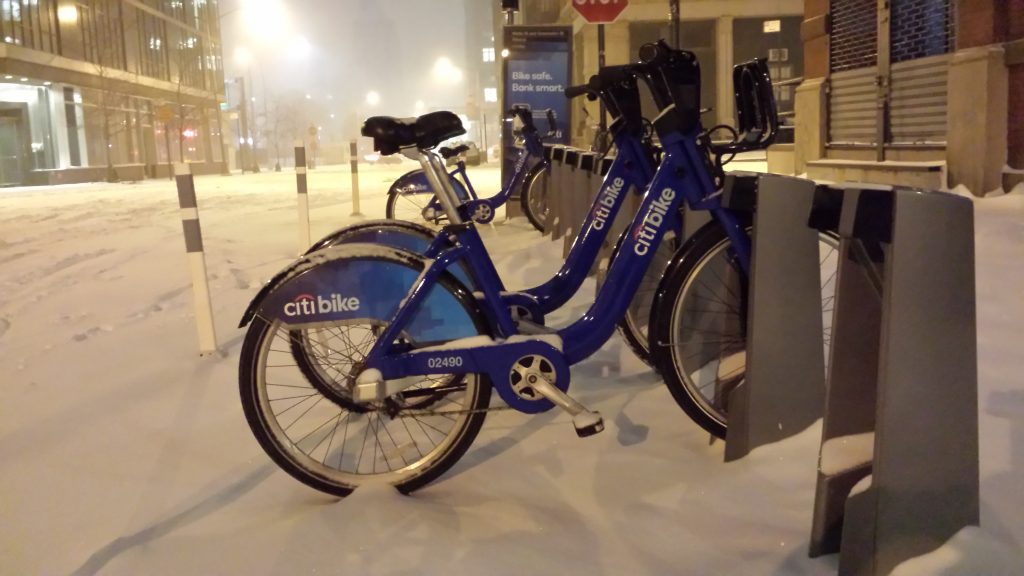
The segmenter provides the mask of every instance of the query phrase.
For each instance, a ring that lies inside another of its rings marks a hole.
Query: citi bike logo
[[[653,202],[643,222],[633,231],[633,237],[636,241],[634,252],[641,256],[647,254],[651,246],[651,242],[655,237],[658,230],[664,222],[667,213],[676,194],[671,188],[664,188],[661,192],[659,198]]]
[[[283,310],[286,316],[292,317],[360,310],[360,300],[355,297],[345,297],[339,294],[333,293],[327,297],[308,294],[300,294],[291,302],[285,304]]]
[[[609,217],[611,208],[615,203],[616,198],[620,195],[625,185],[624,180],[620,177],[616,177],[605,190],[593,211],[594,220],[593,225],[594,230],[601,230],[605,227],[608,216]]]

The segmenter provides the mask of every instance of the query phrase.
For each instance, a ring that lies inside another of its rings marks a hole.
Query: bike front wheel
[[[653,358],[673,398],[692,420],[716,437],[724,438],[727,432],[729,408],[728,403],[729,393],[744,381],[746,372],[747,326],[747,281],[724,230],[714,222],[699,229],[683,248],[682,258],[660,285],[650,313],[650,336]],[[834,235],[823,233],[818,236],[824,347],[823,352],[827,368],[838,257],[838,240]]]
[[[308,327],[290,325],[260,313],[248,327],[240,358],[239,382],[242,405],[249,426],[263,449],[279,467],[306,485],[335,496],[345,496],[362,484],[387,482],[406,494],[436,479],[458,461],[472,443],[481,428],[490,402],[491,386],[484,375],[454,374],[410,377],[403,391],[378,402],[355,402],[350,391],[366,357],[386,325],[388,315],[367,313],[365,317],[356,316]],[[461,314],[460,322],[482,333],[486,327],[468,292],[451,277],[446,275],[430,294],[424,313],[445,311],[445,321]],[[380,276],[402,274],[406,268],[410,286],[423,268],[406,256],[384,257],[377,253]],[[403,346],[416,348],[418,335],[404,333],[398,339]],[[310,379],[311,366],[300,361],[311,360],[317,376]],[[346,268],[334,260],[335,272],[344,273]],[[391,308],[366,305],[367,310]],[[431,298],[439,305],[429,308]]]

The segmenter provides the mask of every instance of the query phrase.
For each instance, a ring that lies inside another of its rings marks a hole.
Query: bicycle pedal
[[[582,438],[594,435],[601,432],[605,429],[602,417],[599,412],[593,412],[587,411],[577,414],[573,419],[573,424],[578,437]]]

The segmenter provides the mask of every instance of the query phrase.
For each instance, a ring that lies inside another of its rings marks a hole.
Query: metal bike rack
[[[567,257],[572,244],[575,240],[577,234],[581,228],[596,194],[593,173],[593,169],[596,158],[596,154],[584,151],[578,151],[578,161],[574,174],[573,188],[569,203],[569,229],[563,243],[563,258]]]
[[[828,391],[826,400],[810,548],[810,556],[839,552],[840,575],[886,574],[904,560],[935,550],[964,526],[979,524],[979,484],[973,206],[970,200],[946,193],[863,185],[818,188],[809,225],[839,231],[841,243]]]
[[[545,234],[551,234],[552,240],[560,237],[559,231],[561,222],[559,217],[560,213],[561,194],[565,189],[565,154],[567,147],[560,145],[553,145],[552,151],[550,175],[548,179],[548,203],[549,207],[548,224]]]
[[[566,147],[564,155],[563,169],[560,184],[558,207],[559,208],[558,223],[553,239],[559,240],[571,233],[572,217],[572,200],[575,193],[575,178],[579,156],[579,150],[571,147]]]
[[[731,461],[743,457],[756,447],[790,437],[805,429],[821,417],[825,395],[825,374],[818,232],[806,226],[816,187],[813,181],[789,177],[751,173],[731,173],[725,179],[723,202],[730,210],[753,211],[753,250],[747,314],[746,376],[741,382],[717,393],[726,394],[729,414],[724,460]],[[712,358],[730,354],[723,344],[708,344],[715,347]],[[722,318],[710,318],[708,322],[723,322]]]

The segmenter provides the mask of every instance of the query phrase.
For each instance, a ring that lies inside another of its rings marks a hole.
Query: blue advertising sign
[[[547,142],[568,144],[570,131],[570,103],[563,92],[570,85],[571,65],[572,27],[556,26],[506,26],[504,30],[504,47],[510,52],[504,59],[504,74],[503,107],[506,111],[515,105],[524,105],[529,107],[533,113],[535,125],[541,133],[548,131],[547,109],[553,110],[556,126],[556,136]],[[510,122],[504,122],[502,130],[504,150],[502,168],[503,174],[508,173],[515,158]]]

